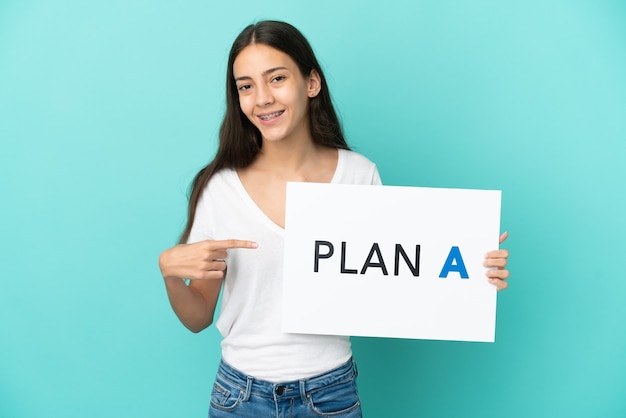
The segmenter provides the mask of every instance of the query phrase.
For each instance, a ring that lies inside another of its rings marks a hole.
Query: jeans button
[[[275,388],[275,393],[279,396],[280,396],[284,393],[285,387],[281,385],[280,385]]]

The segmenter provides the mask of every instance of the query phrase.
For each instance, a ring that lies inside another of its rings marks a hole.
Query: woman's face
[[[240,107],[242,111],[252,123],[261,133],[263,142],[285,140],[290,141],[311,140],[308,119],[308,102],[311,97],[315,97],[320,91],[320,78],[316,71],[305,77],[301,73],[298,67],[288,54],[263,44],[251,44],[242,50],[236,58],[233,65],[233,72],[239,96]]]

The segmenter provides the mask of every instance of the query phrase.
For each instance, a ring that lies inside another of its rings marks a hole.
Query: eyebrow
[[[281,70],[290,70],[286,67],[282,66],[278,67],[274,67],[267,70],[262,73],[262,76],[265,76],[276,71]],[[235,82],[242,80],[250,80],[253,78],[249,76],[242,76],[240,77],[235,78]]]

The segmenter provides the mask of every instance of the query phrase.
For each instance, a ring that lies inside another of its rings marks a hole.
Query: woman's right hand
[[[198,280],[216,279],[219,280],[223,279],[227,268],[226,261],[228,250],[236,248],[254,249],[258,246],[254,241],[230,239],[217,241],[211,240],[203,241],[192,244],[179,244],[161,253],[159,260],[159,267],[164,278],[174,278]]]

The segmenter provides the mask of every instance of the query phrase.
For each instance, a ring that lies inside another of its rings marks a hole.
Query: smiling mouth
[[[284,113],[284,109],[279,111],[267,114],[259,115],[258,116],[261,120],[265,121],[269,121],[270,120],[278,117]]]

